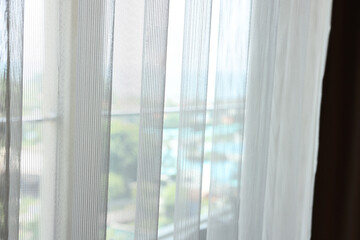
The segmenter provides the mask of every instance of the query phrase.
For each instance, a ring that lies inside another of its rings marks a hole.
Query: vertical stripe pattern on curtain
[[[68,194],[72,189],[73,162],[68,159],[73,159],[72,155],[74,146],[72,139],[74,130],[74,108],[73,99],[75,99],[76,93],[75,84],[77,76],[77,65],[76,61],[77,57],[77,43],[76,39],[73,35],[77,33],[78,29],[78,1],[73,1],[52,0],[55,2],[48,4],[52,7],[58,7],[58,21],[52,21],[48,20],[47,23],[54,24],[52,28],[58,29],[58,85],[57,108],[57,118],[56,129],[57,133],[56,140],[56,175],[55,218],[54,239],[59,240],[64,240],[71,239],[71,222],[66,219],[70,219],[72,214],[71,207],[72,195]]]
[[[177,172],[176,181],[177,188],[176,192],[175,211],[175,222],[174,239],[199,239],[200,223],[201,196],[202,176],[206,119],[207,87],[208,75],[209,53],[211,14],[212,0],[207,0],[195,1],[187,0],[185,3],[185,17],[183,43],[182,78],[181,81],[180,106],[180,119],[178,145]]]
[[[0,0],[0,240],[34,239],[47,240],[101,240],[119,238],[142,240],[169,239],[203,240],[202,226],[207,225],[207,239],[308,239],[310,232],[312,193],[316,163],[317,139],[321,82],[327,38],[331,0],[217,0],[175,0],[169,12],[169,0],[118,0],[120,11],[115,12],[115,0],[35,0],[26,2],[24,12],[24,0]],[[121,66],[116,73],[119,83],[115,93],[117,114],[112,114],[113,31],[118,31],[115,62]],[[166,80],[171,97],[164,110]],[[109,169],[110,154],[117,167]],[[112,117],[117,126],[113,133],[110,129]],[[114,30],[114,20],[116,13],[119,28]],[[168,36],[169,13],[171,29]],[[214,96],[214,110],[210,105]],[[111,140],[115,149],[110,149]],[[140,115],[138,110],[140,93]],[[160,195],[161,186],[165,193]],[[208,212],[208,218],[201,222]]]
[[[241,164],[243,144],[243,136],[246,92],[247,63],[249,32],[250,8],[251,0],[225,0],[220,2],[219,37],[217,59],[216,82],[215,88],[214,113],[213,118],[214,124],[213,129],[211,175],[209,203],[209,213],[207,235],[207,239],[211,240],[222,239],[238,239],[238,222],[239,214],[241,175]]]
[[[73,172],[72,205],[72,224],[71,235],[72,239],[105,239],[106,229],[107,197],[108,168],[109,156],[111,91],[112,61],[112,41],[114,0],[99,0],[93,1],[79,0],[78,11],[78,33],[77,56],[77,72],[75,86],[76,95],[74,105],[73,160],[74,167]]]
[[[169,0],[145,0],[145,10],[143,45],[143,56],[141,90],[140,125],[139,128],[139,146],[137,176],[137,192],[136,208],[135,231],[135,239],[140,240],[157,239],[158,231],[159,202],[161,163],[164,103],[167,40],[168,20]]]
[[[0,95],[0,239],[18,239],[20,179],[20,163],[22,120],[22,73],[23,39],[23,0],[1,0],[0,3]]]

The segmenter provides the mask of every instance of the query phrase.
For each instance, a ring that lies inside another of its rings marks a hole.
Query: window
[[[56,34],[55,29],[46,28],[45,19],[51,17],[49,12],[43,9],[49,9],[44,0],[25,1],[24,52],[23,140],[22,155],[20,213],[20,239],[34,240],[54,229],[54,223],[48,211],[55,211],[56,194],[55,190],[56,180],[57,136],[57,108],[61,103],[57,102],[58,80],[51,71],[56,65],[45,60],[53,58],[56,51],[45,51],[52,34]],[[143,18],[144,3],[133,1],[116,1],[113,64],[112,103],[108,195],[107,240],[133,238],[136,206],[136,181],[139,135],[139,129],[141,86]],[[184,21],[185,1],[171,1],[169,12],[166,83],[164,119],[159,220],[159,239],[166,239],[172,235],[174,222],[179,123],[180,89],[183,46],[182,40]],[[213,0],[210,48],[205,139],[201,202],[201,212],[202,226],[206,229],[209,199],[212,149],[220,156],[225,149],[228,154],[233,152],[235,159],[241,147],[239,129],[243,127],[234,120],[239,118],[235,105],[229,114],[226,109],[222,122],[228,124],[227,128],[214,131],[214,103],[220,0]],[[224,149],[224,141],[212,146],[213,134],[221,138],[228,138],[228,143]],[[219,163],[218,168],[228,171],[238,168],[229,162],[226,166]],[[236,188],[237,184],[232,185],[229,179],[220,180],[226,188]]]
[[[309,236],[318,134],[318,121],[321,91],[321,80],[325,59],[331,7],[331,1],[290,1],[285,4],[281,1],[239,0],[91,0],[31,0],[0,1],[0,44],[0,179],[0,238],[28,240],[135,239],[139,240],[158,239],[261,239],[265,236],[274,239],[302,238]]]
[[[110,162],[107,239],[126,239],[133,237],[135,218],[136,196],[136,172],[138,147],[141,82],[141,72],[142,44],[143,25],[142,11],[143,5],[129,1],[117,1],[115,11],[114,51],[113,74],[112,118]],[[163,136],[161,182],[159,218],[159,237],[171,236],[173,230],[175,205],[176,185],[176,174],[177,162],[180,94],[182,47],[182,31],[184,23],[184,1],[171,1],[170,5],[168,37],[167,66]],[[208,159],[205,164],[203,178],[203,202],[202,215],[205,220],[207,216],[207,210],[210,173],[210,157],[212,129],[211,124],[211,116],[213,105],[216,56],[212,56],[211,80],[209,84],[208,93],[209,113],[208,126],[206,132],[206,155]],[[216,31],[214,31],[212,37],[215,41],[212,47],[216,51]],[[212,26],[216,29],[216,21]],[[213,11],[215,16],[217,11]]]

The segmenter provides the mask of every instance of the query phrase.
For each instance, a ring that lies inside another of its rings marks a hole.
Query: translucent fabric
[[[216,73],[213,125],[211,164],[211,175],[209,199],[209,217],[208,224],[207,239],[237,239],[238,231],[238,224],[240,197],[241,165],[243,145],[244,119],[245,109],[248,49],[250,18],[250,9],[251,1],[245,0],[237,1],[221,1],[220,5],[219,34]]]
[[[185,1],[185,7],[182,68],[179,121],[179,129],[176,184],[175,219],[174,239],[199,239],[200,223],[200,215],[203,160],[206,117],[207,84],[208,74],[210,31],[211,7],[211,1],[205,0],[203,1]]]
[[[239,231],[239,239],[310,239],[312,199],[316,166],[318,138],[318,127],[322,80],[324,71],[330,22],[331,1],[274,0],[266,3],[253,0],[252,5],[249,50],[249,59],[247,97],[245,109],[244,153],[241,176]]]
[[[23,68],[22,64],[23,50],[23,12],[24,4],[22,0],[9,1],[0,1],[0,100],[0,239],[18,239],[19,219],[19,200],[20,178],[21,131],[22,125],[22,80]]]
[[[25,3],[24,26],[24,86],[23,127],[20,200],[20,227],[18,234],[20,239],[105,239],[106,230],[108,169],[109,165],[110,123],[113,29],[114,1],[92,1],[90,5],[85,1],[34,0]]]
[[[111,92],[113,29],[114,0],[105,1],[101,0],[89,2],[80,0],[78,4],[79,11],[78,17],[77,56],[76,60],[77,68],[76,80],[74,86],[75,96],[73,104],[74,115],[73,134],[73,166],[72,190],[71,194],[72,198],[71,205],[72,212],[71,239],[105,239],[106,231],[107,193],[109,161],[109,151]]]
[[[303,0],[92,0],[0,0],[0,240],[100,240],[136,239],[140,240],[171,239],[208,240],[227,239],[309,239],[313,188],[316,165],[317,141],[321,85],[329,28],[331,2]]]
[[[168,16],[168,0],[157,0],[155,1],[145,1],[145,9],[143,53],[143,59],[141,95],[140,125],[139,134],[139,154],[137,176],[138,174],[137,183],[138,189],[136,211],[135,239],[156,239],[158,232],[158,222],[160,183],[161,160],[163,119],[165,87],[165,76],[166,68],[165,64]]]

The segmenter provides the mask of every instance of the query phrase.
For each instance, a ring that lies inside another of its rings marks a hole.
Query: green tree
[[[136,174],[136,168],[138,153],[138,137],[139,133],[137,124],[124,122],[117,120],[113,120],[111,128],[111,136],[110,159],[110,171],[117,173],[122,172],[127,179],[135,180]]]
[[[176,196],[176,183],[174,182],[166,185],[166,186],[164,189],[164,195],[163,193],[164,199],[165,213],[167,218],[172,220],[174,217],[174,212]]]
[[[126,187],[124,181],[124,180],[121,175],[110,172],[109,175],[109,196],[108,196],[110,199],[111,200],[119,199],[120,198],[126,194]]]

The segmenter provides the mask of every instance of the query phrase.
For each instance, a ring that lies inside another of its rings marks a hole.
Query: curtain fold
[[[207,87],[209,55],[211,12],[212,0],[203,0],[199,1],[185,1],[184,30],[180,99],[179,124],[178,151],[177,158],[176,195],[175,208],[174,239],[199,239],[201,207],[201,195],[204,152],[204,144],[206,121]]]
[[[105,239],[106,231],[107,193],[111,114],[112,60],[114,1],[60,1],[56,0],[38,1],[25,3],[24,62],[24,105],[22,110],[25,115],[23,122],[26,127],[23,132],[23,164],[21,168],[20,225],[19,234],[21,239]]]
[[[139,240],[172,239],[222,239],[310,239],[311,210],[317,151],[318,123],[322,81],[329,28],[331,1],[289,0],[222,0],[213,4],[212,0],[181,0],[169,11],[170,0],[143,0],[136,3],[130,0],[118,0],[120,11],[115,12],[115,0],[73,1],[51,0],[34,0],[25,4],[22,0],[0,1],[0,239],[47,240],[135,239]],[[114,74],[122,84],[112,84]],[[169,91],[169,103],[165,104],[165,91]],[[215,17],[217,28],[210,26]],[[119,41],[113,41],[114,32]],[[169,18],[172,23],[168,34]]]
[[[112,48],[113,34],[114,0],[101,1],[103,0],[89,2],[80,0],[78,6],[77,63],[77,71],[75,83],[74,113],[73,140],[73,154],[72,158],[73,164],[72,192],[70,192],[72,200],[71,210],[72,212],[71,239],[105,239],[106,231],[107,193],[110,136],[111,106]]]
[[[20,170],[21,141],[22,117],[22,81],[23,67],[22,63],[23,49],[23,14],[24,4],[22,0],[8,1],[2,0],[0,3],[0,101],[0,239],[18,239],[19,219]]]
[[[310,239],[310,234],[312,199],[317,153],[319,108],[320,104],[321,88],[330,22],[331,1],[284,1],[280,0],[262,4],[258,1],[253,1],[251,22],[249,56],[249,70],[245,124],[244,160],[242,170],[242,180],[240,198],[239,238],[250,239]]]
[[[279,4],[279,0],[275,0],[264,3],[260,1],[252,1],[249,49],[249,61],[247,85],[247,99],[245,109],[244,145],[243,160],[241,175],[242,179],[240,193],[239,239],[262,239],[263,218],[266,184],[267,155],[269,150],[269,124],[271,121],[271,110],[275,68],[275,57],[277,49],[277,28],[280,23],[278,19]]]
[[[240,196],[241,172],[241,165],[243,146],[244,120],[246,92],[246,85],[248,61],[248,49],[250,18],[251,1],[243,0],[236,1],[220,1],[219,35],[216,72],[215,92],[213,122],[213,136],[212,140],[211,171],[209,202],[209,214],[207,235],[207,239],[237,239],[238,233],[238,227]]]
[[[141,92],[140,121],[139,130],[139,153],[137,165],[137,191],[135,229],[135,239],[157,239],[158,233],[159,200],[160,190],[161,159],[163,126],[165,88],[166,58],[169,0],[146,1],[144,13],[144,24],[143,49]]]

